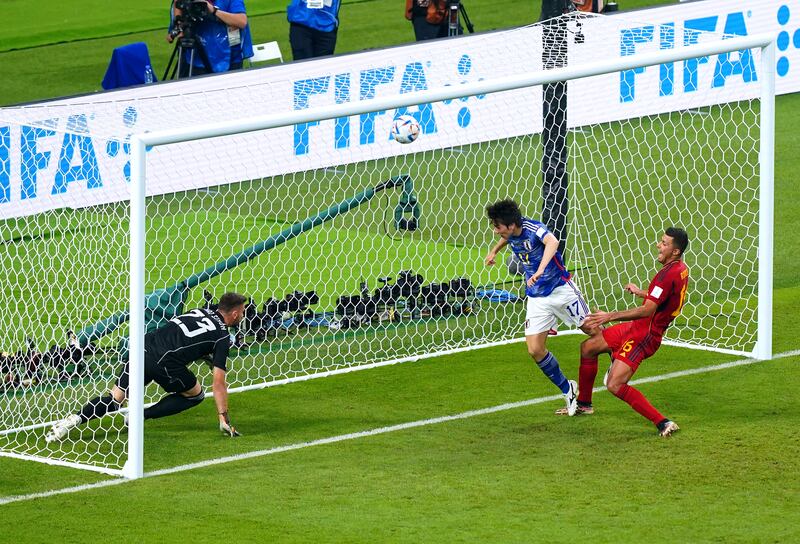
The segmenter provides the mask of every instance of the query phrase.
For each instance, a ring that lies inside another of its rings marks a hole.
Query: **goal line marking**
[[[470,418],[562,399],[563,395],[551,395],[511,403],[507,403],[485,408],[467,411],[456,414],[398,424],[369,430],[350,433],[319,439],[208,460],[147,472],[142,477],[147,478],[166,475],[197,469],[301,449],[390,433],[398,431]],[[800,355],[800,349],[774,355],[772,359],[764,361],[751,358],[742,359],[714,365],[689,369],[633,380],[631,384],[651,383],[676,378],[722,370]],[[0,497],[1,505],[113,486],[135,481],[121,478],[99,482],[23,495]],[[605,387],[594,387],[594,392],[604,391]]]

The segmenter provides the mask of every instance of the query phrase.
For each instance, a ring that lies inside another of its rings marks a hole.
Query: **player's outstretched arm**
[[[508,241],[502,238],[490,251],[488,255],[486,256],[485,261],[485,265],[490,266],[496,264],[496,260],[495,259],[498,252],[508,244]]]
[[[222,432],[228,436],[233,437],[240,436],[240,434],[231,423],[228,413],[228,393],[226,379],[226,371],[215,366],[213,373],[213,384],[212,388],[217,409],[219,422],[219,427]]]

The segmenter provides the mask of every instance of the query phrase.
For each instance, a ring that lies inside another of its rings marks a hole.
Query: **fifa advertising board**
[[[541,70],[541,24],[511,30],[451,38],[447,48],[423,43],[160,84],[29,105],[0,109],[0,220],[60,208],[79,208],[129,199],[131,134],[339,104]],[[148,150],[147,194],[158,195],[429,150],[536,133],[542,130],[541,88],[530,88],[358,115],[209,140],[187,142]],[[779,95],[800,90],[800,0],[706,0],[587,19],[579,29],[570,23],[570,36],[580,32],[585,38],[579,45],[570,37],[570,66],[718,40],[720,36],[772,32],[777,36],[776,88]],[[743,51],[636,69],[569,83],[569,125],[580,126],[760,97],[757,52]],[[410,113],[418,120],[422,133],[411,146],[398,145],[389,134],[394,117]]]

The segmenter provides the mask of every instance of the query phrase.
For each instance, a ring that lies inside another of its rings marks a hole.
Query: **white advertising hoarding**
[[[337,104],[541,70],[541,27],[536,25],[510,31],[452,38],[446,48],[425,43],[136,88],[21,107],[0,109],[0,219],[23,216],[50,209],[83,207],[129,199],[129,134]],[[415,152],[541,132],[541,88],[534,88],[411,107],[408,111],[420,120],[424,134],[411,148],[394,143],[388,138],[389,124],[398,111],[385,111],[208,141],[190,142],[150,150],[148,163],[169,161],[192,168],[148,170],[147,192],[150,196]],[[719,40],[721,36],[774,32],[777,37],[777,93],[788,93],[800,90],[800,0],[709,0],[588,19],[580,30],[585,43],[573,42],[578,29],[571,23],[569,63],[573,65]],[[757,52],[745,51],[645,68],[570,83],[569,122],[572,127],[759,97]],[[231,157],[221,176],[218,166],[221,156]]]

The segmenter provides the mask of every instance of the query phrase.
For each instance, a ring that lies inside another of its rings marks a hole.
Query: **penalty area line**
[[[498,405],[481,409],[471,410],[456,414],[409,422],[303,442],[187,464],[145,473],[142,478],[148,478],[173,474],[207,467],[250,459],[317,446],[347,441],[432,425],[471,418],[562,399],[564,397],[559,394]],[[764,361],[751,358],[742,359],[714,365],[678,371],[630,381],[631,385],[655,382],[687,376],[722,370],[800,355],[800,349],[774,355],[772,359]],[[23,495],[0,497],[0,506],[7,504],[113,486],[135,481],[121,478],[65,488]],[[595,387],[594,392],[604,391],[605,387]]]

